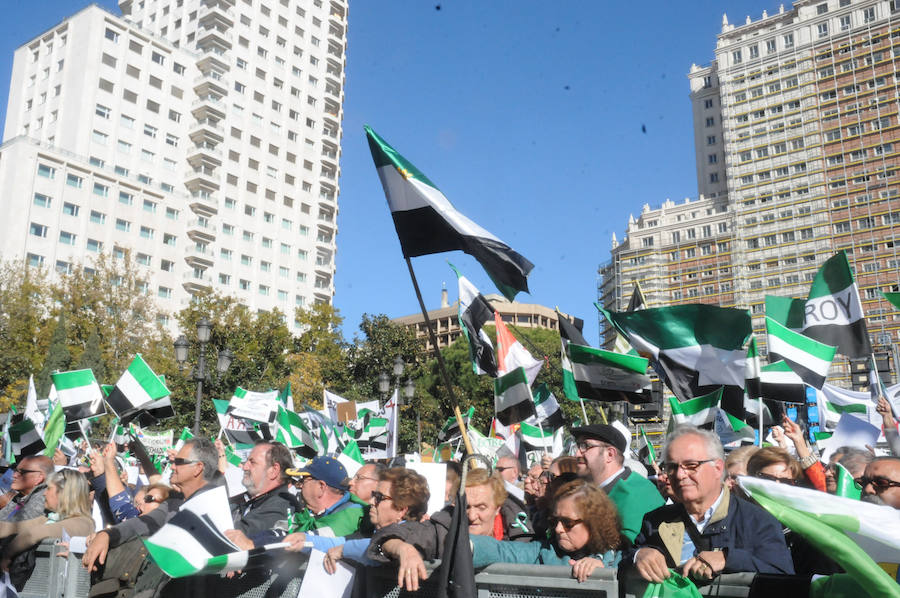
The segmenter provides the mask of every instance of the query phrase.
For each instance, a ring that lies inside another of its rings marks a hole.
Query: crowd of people
[[[615,426],[600,424],[572,428],[574,454],[542,459],[526,470],[514,456],[499,457],[492,469],[470,469],[464,477],[458,462],[447,462],[442,510],[428,512],[431,491],[424,477],[401,463],[367,462],[351,476],[337,457],[319,456],[297,468],[295,453],[276,441],[260,441],[242,464],[244,494],[232,498],[232,526],[224,535],[242,551],[283,541],[286,553],[325,552],[324,569],[333,573],[339,561],[366,566],[396,566],[398,586],[415,591],[428,575],[427,561],[441,559],[455,511],[463,496],[474,567],[500,562],[568,566],[574,578],[583,581],[599,568],[617,568],[620,578],[662,582],[675,571],[701,584],[721,573],[748,572],[811,577],[841,572],[839,565],[773,517],[743,492],[737,478],[746,475],[834,494],[836,467],[846,468],[861,488],[862,500],[900,509],[900,458],[856,447],[839,447],[824,464],[798,425],[784,418],[778,446],[744,446],[726,454],[716,433],[690,426],[678,426],[666,436],[659,460],[647,469],[631,459],[630,442]],[[82,565],[99,577],[111,550],[135,545],[130,541],[151,536],[173,518],[184,504],[223,484],[226,452],[222,442],[196,437],[168,455],[169,476],[159,471],[136,440],[128,447],[141,463],[141,483],[131,485],[115,443],[88,450],[83,461],[66,455],[25,457],[14,466],[10,491],[0,503],[0,567],[21,590],[34,566],[33,547],[43,539],[64,537],[84,538]],[[896,425],[887,404],[880,405],[890,446],[896,449]],[[267,566],[277,567],[274,556]]]

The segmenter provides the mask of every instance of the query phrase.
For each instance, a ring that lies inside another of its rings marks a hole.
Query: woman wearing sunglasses
[[[474,564],[476,568],[497,562],[552,565],[569,565],[573,567],[573,576],[580,581],[585,581],[596,568],[617,566],[624,540],[621,534],[621,524],[615,506],[604,492],[582,479],[578,479],[565,484],[556,492],[549,522],[550,537],[529,543],[498,541],[486,536],[470,536],[473,548]]]
[[[71,469],[64,469],[54,473],[49,477],[45,494],[45,510],[47,515],[17,523],[0,522],[0,538],[14,537],[4,546],[0,560],[0,569],[10,572],[10,576],[17,588],[21,590],[19,581],[23,587],[32,571],[16,571],[22,560],[15,558],[47,538],[61,538],[64,531],[71,536],[86,536],[94,531],[94,522],[91,516],[91,509],[89,497],[90,488],[86,477],[81,472]],[[24,577],[20,577],[17,573],[24,573]]]

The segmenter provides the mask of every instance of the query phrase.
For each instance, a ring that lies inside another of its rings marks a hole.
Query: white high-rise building
[[[296,307],[332,300],[334,284],[347,19],[347,0],[121,0],[122,18],[91,5],[19,48],[15,53],[0,163],[0,205],[6,218],[0,256],[64,271],[103,252],[122,258],[128,251],[150,280],[146,290],[168,314],[178,311],[200,290],[211,289],[235,296],[254,311],[277,308],[290,317]]]

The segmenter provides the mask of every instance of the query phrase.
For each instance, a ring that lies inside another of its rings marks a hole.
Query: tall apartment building
[[[103,251],[119,259],[128,251],[149,279],[146,292],[157,298],[159,307],[170,314],[186,306],[194,293],[206,288],[233,295],[254,311],[277,308],[290,317],[298,306],[332,301],[334,284],[347,20],[347,0],[120,0],[123,18],[91,5],[19,48],[15,53],[3,144],[0,148],[0,204],[9,218],[0,245],[0,255],[63,272]]]
[[[900,258],[898,230],[900,211],[900,124],[898,120],[900,47],[900,4],[886,0],[797,0],[791,8],[735,27],[724,18],[713,61],[705,67],[692,66],[689,74],[700,199],[684,205],[648,209],[628,225],[627,238],[613,249],[611,261],[600,268],[599,294],[603,303],[621,309],[629,299],[631,280],[642,282],[652,305],[699,301],[751,308],[756,332],[763,332],[764,295],[805,296],[819,265],[838,250],[845,250],[855,271],[875,350],[893,351],[900,325],[900,314],[881,298],[879,291],[900,289]],[[715,230],[723,231],[724,237],[705,240],[703,225],[692,219],[677,220],[683,211],[718,216]],[[698,241],[684,246],[690,234]]]

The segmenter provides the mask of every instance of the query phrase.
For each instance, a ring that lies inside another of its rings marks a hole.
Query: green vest
[[[633,472],[629,472],[628,477],[618,479],[609,491],[608,495],[617,508],[622,522],[622,534],[633,542],[640,531],[644,515],[648,512],[666,504],[654,484],[645,478]]]
[[[292,518],[290,532],[298,532],[316,531],[319,535],[339,537],[347,536],[356,532],[359,528],[363,515],[367,513],[368,504],[351,493],[347,493],[346,497],[331,510],[325,514],[317,517],[312,514],[308,508],[295,514]]]

